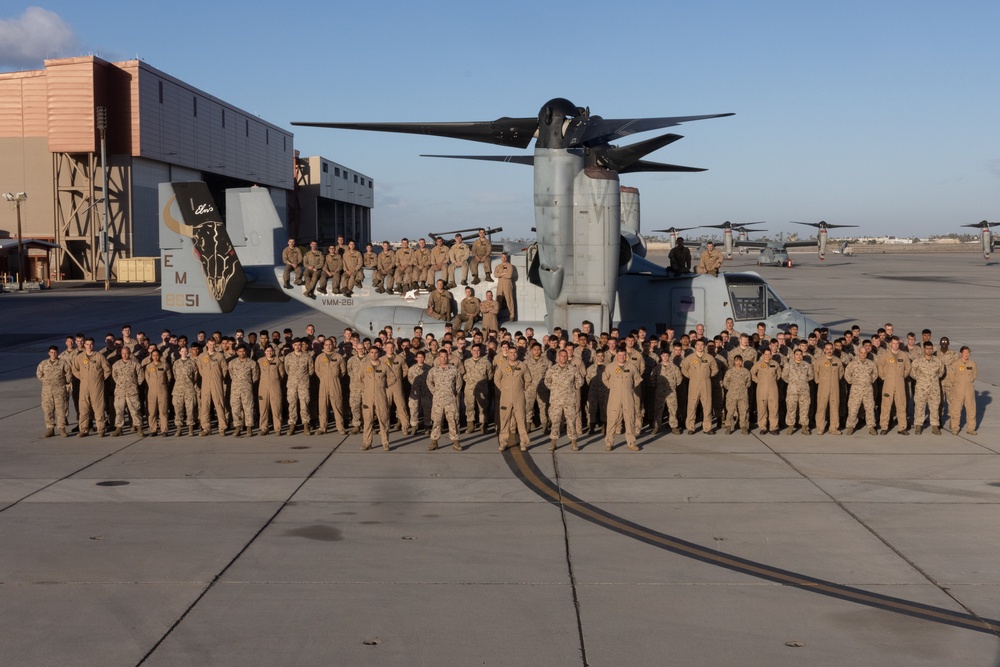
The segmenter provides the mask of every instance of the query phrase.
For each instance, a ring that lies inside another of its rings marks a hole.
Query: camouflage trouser
[[[43,385],[42,390],[42,403],[44,418],[46,429],[52,429],[56,428],[63,429],[66,427],[66,414],[68,401],[66,399],[67,394],[63,386],[53,389]]]
[[[545,426],[548,422],[548,403],[542,393],[535,388],[530,388],[525,391],[525,418],[529,428],[532,427],[535,406],[538,405],[538,413],[540,422]]]
[[[726,424],[728,428],[736,428],[737,418],[739,422],[739,428],[744,429],[749,429],[749,401],[747,393],[739,394],[729,391],[726,397]]]
[[[411,425],[415,427],[422,423],[426,426],[430,426],[431,422],[432,396],[429,391],[422,392],[411,390],[408,402],[410,421]]]
[[[362,424],[362,393],[360,387],[356,389],[352,386],[349,395],[349,405],[351,413],[352,425],[357,428],[360,428]]]
[[[871,385],[860,386],[852,385],[848,400],[848,413],[846,425],[847,429],[854,429],[858,422],[859,409],[863,404],[864,408],[865,422],[871,427],[875,427],[875,406],[873,390]]]
[[[430,436],[432,440],[438,440],[442,432],[442,420],[447,419],[449,430],[449,438],[453,441],[458,441],[459,437],[459,413],[457,400],[453,400],[443,401],[439,400],[433,402],[431,413],[432,427]]]
[[[233,419],[234,428],[239,429],[245,425],[249,426],[254,423],[254,408],[253,389],[251,385],[247,385],[242,387],[233,387],[231,390],[230,403]]]
[[[288,425],[293,426],[299,422],[300,416],[303,424],[308,425],[310,418],[310,384],[309,377],[307,376],[296,381],[289,381],[287,385]]]
[[[485,379],[478,382],[466,384],[464,393],[466,421],[467,425],[474,425],[478,406],[480,422],[484,424],[488,423],[490,419],[490,398],[488,388],[488,380]]]
[[[572,400],[552,400],[549,406],[549,421],[551,426],[550,435],[553,440],[558,440],[561,430],[562,422],[565,418],[567,436],[572,440],[576,440],[579,435],[577,420],[579,416],[579,406],[577,402]]]
[[[175,424],[179,427],[184,424],[192,428],[195,426],[195,412],[196,396],[193,388],[187,391],[179,390],[175,387],[172,397]]]
[[[667,407],[669,426],[673,429],[679,428],[678,413],[678,405],[676,389],[667,387],[663,388],[658,387],[654,396],[652,425],[655,427],[661,424],[664,408]]]
[[[939,411],[941,400],[941,395],[937,386],[923,387],[917,385],[914,392],[914,426],[919,427],[923,426],[925,418],[925,407],[929,414],[931,427],[940,426]]]
[[[809,387],[797,387],[789,383],[786,393],[786,413],[785,422],[788,427],[793,428],[798,424],[805,428],[809,428],[809,416],[811,401],[811,396]]]
[[[141,429],[143,422],[140,407],[138,393],[116,394],[114,398],[115,420],[115,428],[123,428],[125,421],[125,410],[127,409],[131,415],[132,425],[133,429]]]

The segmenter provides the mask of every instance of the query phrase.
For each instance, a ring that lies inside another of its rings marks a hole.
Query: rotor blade
[[[737,223],[728,222],[717,225],[702,225],[701,228],[711,228],[726,229],[728,228],[736,230],[750,225],[763,224],[767,221],[755,221],[757,222]],[[750,229],[749,231],[766,231],[764,230]]]
[[[649,172],[699,172],[706,171],[706,168],[699,168],[668,164],[639,160],[628,167],[616,171],[622,174],[630,173]]]
[[[466,155],[443,155],[421,154],[420,157],[460,159],[490,161],[505,162],[532,166],[534,162],[534,157],[530,155],[518,156],[488,156]]]
[[[399,133],[436,136],[488,143],[520,148],[527,148],[536,133],[538,122],[537,118],[514,118],[505,117],[492,121],[415,123],[336,123],[314,122],[292,122],[291,125],[302,126]]]
[[[680,228],[672,227],[667,229],[651,230],[652,232],[663,233],[671,233],[685,231],[695,229],[698,227],[692,227]]]
[[[621,173],[629,167],[641,161],[642,157],[676,141],[684,137],[676,134],[669,133],[664,135],[626,146],[602,146],[591,149],[597,154],[597,160],[600,165],[608,169]]]
[[[573,123],[567,133],[568,146],[594,146],[608,143],[613,140],[634,134],[678,125],[686,122],[731,116],[732,113],[710,115],[646,118],[618,119],[605,119],[599,116],[593,116],[580,119],[579,123]]]

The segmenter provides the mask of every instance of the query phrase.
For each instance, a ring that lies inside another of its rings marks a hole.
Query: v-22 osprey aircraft
[[[518,329],[532,326],[538,336],[557,327],[572,328],[589,319],[600,332],[615,324],[625,330],[643,325],[658,334],[670,326],[685,331],[702,322],[708,331],[720,331],[731,316],[739,329],[750,330],[763,321],[771,335],[796,323],[803,332],[820,326],[785,304],[757,273],[675,274],[645,258],[645,242],[639,230],[638,191],[620,186],[619,173],[702,170],[642,160],[645,155],[681,138],[673,133],[622,147],[609,143],[628,135],[731,114],[637,119],[605,119],[560,97],[544,104],[536,117],[453,123],[292,123],[296,125],[434,135],[525,148],[535,139],[534,156],[440,156],[530,164],[534,169],[537,240],[522,253],[512,254]],[[244,300],[295,299],[370,336],[389,325],[401,333],[420,323],[426,332],[443,333],[445,322],[433,319],[426,309],[428,293],[376,294],[369,279],[348,298],[333,296],[310,299],[296,289],[282,290],[279,252],[284,243],[282,226],[266,188],[227,190],[227,220],[224,224],[204,183],[162,183],[160,189],[163,308],[178,312],[229,312],[241,296]],[[473,287],[479,299],[497,284],[487,281]],[[461,285],[452,290],[456,305],[465,295]]]

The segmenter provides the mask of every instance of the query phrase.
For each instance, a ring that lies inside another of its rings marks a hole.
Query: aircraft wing
[[[770,244],[766,241],[733,240],[734,247],[743,247],[763,249],[768,247]]]
[[[787,242],[783,244],[785,248],[809,247],[813,247],[817,246],[818,242],[816,239],[811,241],[803,241]]]

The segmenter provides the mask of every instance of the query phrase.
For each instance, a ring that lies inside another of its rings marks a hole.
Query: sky
[[[624,174],[622,184],[640,189],[642,231],[764,219],[770,232],[811,232],[789,220],[858,225],[857,234],[911,236],[965,232],[959,225],[1000,218],[1000,2],[907,0],[816,2],[808,0],[599,2],[590,0],[504,3],[307,0],[279,5],[255,0],[202,2],[120,3],[106,12],[78,0],[31,4],[8,0],[0,4],[0,72],[41,68],[43,58],[94,54],[112,62],[137,58],[208,93],[295,133],[295,147],[304,155],[321,155],[375,179],[374,237],[390,238],[478,226],[501,226],[508,238],[528,237],[533,224],[532,169],[523,165],[423,158],[420,153],[512,155],[527,151],[441,138],[293,127],[292,121],[392,122],[493,120],[502,116],[533,117],[547,100],[561,96],[608,119],[735,112],[732,117],[695,122],[670,129],[686,138],[648,156],[653,161],[709,168],[700,174]],[[620,141],[624,144],[657,136],[653,132]]]

